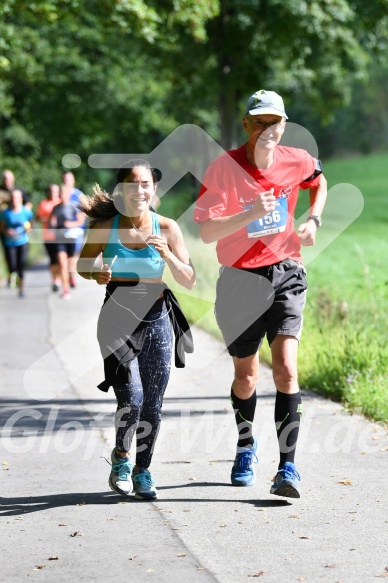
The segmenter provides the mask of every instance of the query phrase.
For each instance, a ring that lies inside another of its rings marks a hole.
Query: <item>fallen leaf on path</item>
[[[338,484],[345,485],[352,485],[352,482],[348,479],[343,479],[338,482]]]
[[[205,568],[203,567],[197,567],[197,570],[205,570]]]
[[[51,556],[47,559],[51,561],[52,560],[59,560],[59,557],[57,556]]]
[[[156,570],[152,569],[147,569],[146,573],[147,572],[153,572]]]
[[[302,539],[310,539],[310,536],[308,535],[300,535],[299,538]]]
[[[7,461],[3,461],[2,464],[5,465],[9,465],[9,462]]]
[[[305,579],[305,577],[303,576],[300,577],[296,580],[300,581],[304,581]]]
[[[183,553],[179,553],[178,555],[177,553],[177,557],[184,557],[187,555]]]
[[[32,570],[39,570],[45,568],[45,565],[38,565]]]
[[[62,527],[63,526],[67,526],[67,524],[61,523],[62,524],[58,524],[58,526]]]
[[[289,518],[292,518],[297,519],[301,518],[301,516],[296,514],[292,515],[290,515]]]
[[[72,537],[81,536],[85,536],[83,535],[85,534],[79,531],[75,531],[75,532],[69,535]]]
[[[325,567],[328,568],[336,568],[336,564],[326,564]]]
[[[266,571],[260,571],[255,573],[249,574],[248,573],[248,577],[259,577],[263,576],[269,572]]]

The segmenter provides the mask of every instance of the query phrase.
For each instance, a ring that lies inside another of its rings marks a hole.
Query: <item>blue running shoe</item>
[[[255,482],[256,479],[253,464],[259,462],[256,454],[258,447],[258,441],[254,436],[254,442],[252,446],[248,447],[237,447],[237,452],[234,464],[231,473],[231,481],[233,486],[252,486]]]
[[[292,462],[286,462],[277,473],[273,481],[273,485],[271,486],[270,493],[275,495],[293,498],[300,498],[300,486],[301,478],[298,472],[296,471],[295,466]]]
[[[144,468],[135,469],[132,475],[133,485],[135,493],[135,498],[139,499],[148,500],[153,500],[157,498],[157,491],[155,487],[155,483],[151,476],[150,472]]]
[[[127,496],[132,493],[132,483],[131,476],[133,469],[133,465],[131,464],[130,457],[121,457],[116,455],[115,449],[113,449],[111,455],[112,467],[108,482],[111,489],[120,495]]]

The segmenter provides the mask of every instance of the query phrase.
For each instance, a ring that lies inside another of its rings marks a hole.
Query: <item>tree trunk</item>
[[[219,120],[221,140],[221,145],[226,151],[236,146],[236,132],[237,116],[236,89],[233,82],[233,71],[235,55],[231,54],[229,45],[230,41],[228,26],[228,22],[232,16],[226,2],[220,2],[220,13],[215,22],[214,35],[214,47],[217,58],[218,66],[218,104]]]
[[[221,86],[219,90],[218,102],[219,104],[219,115],[221,134],[221,145],[226,151],[237,146],[236,137],[236,130],[237,114],[236,99],[234,90],[230,88],[225,92]]]

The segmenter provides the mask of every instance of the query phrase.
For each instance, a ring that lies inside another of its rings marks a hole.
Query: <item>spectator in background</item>
[[[50,228],[56,229],[55,243],[55,247],[60,270],[60,276],[62,284],[62,299],[70,299],[69,287],[70,285],[70,274],[75,272],[76,252],[76,243],[80,230],[85,220],[84,215],[73,206],[70,201],[71,190],[63,184],[60,188],[60,203],[53,207],[48,223]]]
[[[29,240],[27,233],[31,229],[32,210],[23,205],[23,195],[20,189],[15,188],[11,193],[9,207],[4,210],[1,215],[0,226],[0,230],[3,236],[3,241],[6,261],[9,273],[8,278],[8,286],[10,287],[13,273],[17,273],[17,282],[20,298],[24,298],[24,270],[27,257]]]
[[[78,204],[80,195],[83,194],[82,191],[75,187],[75,179],[74,175],[71,171],[67,171],[63,173],[62,178],[63,185],[69,189],[70,193],[70,202],[75,206]]]
[[[32,208],[32,204],[29,196],[25,190],[19,186],[15,185],[15,175],[11,170],[7,169],[3,171],[2,178],[2,182],[0,186],[0,204],[2,208],[6,208],[10,204],[11,198],[11,194],[14,189],[18,189],[22,194],[22,201],[24,206],[28,208]]]
[[[60,187],[56,184],[50,184],[47,189],[46,198],[39,203],[36,213],[36,219],[41,222],[43,227],[42,236],[43,241],[50,263],[50,270],[52,278],[52,291],[57,292],[59,289],[60,281],[60,269],[55,242],[55,232],[49,228],[49,220],[54,207],[61,203],[60,192]]]
[[[63,172],[62,178],[63,184],[69,189],[70,193],[70,203],[78,210],[79,197],[83,194],[82,191],[75,187],[75,178],[73,172],[69,171]],[[83,245],[84,233],[80,229],[79,233],[80,233],[76,241],[75,256],[74,254],[75,259],[72,263],[72,269],[74,264],[74,270],[70,271],[69,279],[70,287],[75,288],[76,286],[76,268],[75,270],[76,263]]]

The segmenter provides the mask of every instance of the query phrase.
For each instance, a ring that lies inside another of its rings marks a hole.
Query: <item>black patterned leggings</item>
[[[135,432],[136,434],[136,463],[139,467],[148,468],[150,464],[161,420],[161,411],[164,393],[168,384],[170,372],[173,341],[172,327],[166,308],[163,302],[163,310],[148,314],[146,318],[153,321],[147,324],[146,337],[141,354],[131,362],[131,382],[127,384],[113,387],[118,403],[115,419],[116,435],[116,448],[120,451],[129,451]]]

